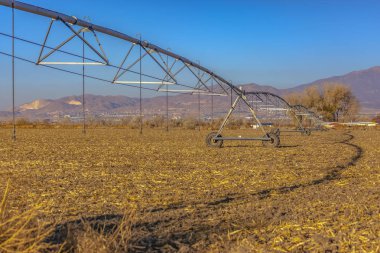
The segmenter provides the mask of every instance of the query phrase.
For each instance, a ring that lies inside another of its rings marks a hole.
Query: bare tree
[[[321,88],[316,86],[312,86],[307,88],[301,93],[297,93],[289,94],[286,98],[290,104],[301,104],[307,107],[316,111],[324,116],[326,120],[338,121],[341,120],[353,120],[355,116],[359,110],[359,104],[356,98],[349,87],[343,84],[339,83],[324,83]]]

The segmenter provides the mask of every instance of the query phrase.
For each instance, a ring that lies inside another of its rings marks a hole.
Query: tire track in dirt
[[[210,206],[214,206],[225,203],[229,203],[234,201],[248,199],[256,196],[260,199],[269,197],[271,193],[276,192],[284,193],[292,191],[297,189],[330,182],[331,181],[340,179],[342,172],[349,167],[355,165],[360,158],[361,158],[363,153],[363,149],[359,146],[350,142],[355,138],[350,132],[346,132],[342,134],[349,137],[345,139],[335,143],[347,145],[353,148],[355,151],[354,155],[350,157],[349,161],[342,165],[335,166],[329,169],[329,171],[324,177],[317,179],[311,181],[306,183],[300,184],[294,184],[290,186],[286,186],[262,190],[248,195],[246,194],[230,194],[224,197],[207,203],[203,202],[191,203],[186,204],[182,203],[169,205],[168,207],[162,207],[146,210],[148,212],[160,212],[165,211],[182,209],[190,206],[195,207],[199,205],[203,206],[205,205]]]
[[[156,216],[156,220],[148,222],[139,222],[133,226],[133,230],[145,231],[133,239],[131,245],[138,246],[130,248],[132,252],[155,251],[159,251],[163,247],[170,247],[173,251],[177,251],[184,245],[189,246],[193,245],[201,240],[210,241],[209,236],[216,233],[226,233],[228,230],[228,224],[221,222],[216,225],[203,224],[198,222],[198,224],[193,223],[193,218],[198,216],[199,220],[206,219],[223,206],[238,201],[251,201],[254,199],[259,200],[268,198],[275,192],[282,194],[288,193],[298,189],[328,183],[335,180],[339,180],[343,171],[357,163],[363,155],[363,149],[358,145],[351,143],[355,137],[349,131],[342,134],[348,138],[335,143],[350,146],[355,152],[345,164],[332,167],[326,175],[321,178],[302,184],[295,184],[288,186],[267,189],[250,194],[230,194],[224,197],[210,202],[184,203],[174,204],[168,207],[157,208],[140,211],[145,215],[149,214]],[[79,220],[71,221],[61,224],[57,226],[54,233],[47,241],[54,243],[63,243],[70,232],[70,228],[78,230],[83,229],[83,221],[90,223],[94,229],[99,231],[99,228],[106,225],[108,227],[104,231],[112,232],[117,226],[118,222],[122,219],[122,215],[114,214],[83,218]],[[194,209],[194,213],[187,213],[182,210],[190,206]],[[157,234],[157,230],[162,232]]]
[[[250,194],[250,196],[258,196],[260,199],[269,197],[271,193],[277,191],[283,194],[297,189],[327,183],[331,181],[340,179],[342,172],[346,169],[356,164],[358,160],[362,157],[363,149],[359,146],[350,142],[355,138],[349,131],[343,134],[349,137],[348,138],[336,143],[347,145],[355,149],[355,154],[351,157],[349,161],[342,165],[340,165],[330,168],[329,172],[323,178],[313,180],[307,183],[301,184],[294,184],[290,186],[287,186],[263,190],[255,193]],[[227,196],[226,198],[218,200],[217,201],[208,203],[210,205],[216,205],[222,203],[227,203],[236,200],[241,200],[245,197],[240,195],[235,197]]]

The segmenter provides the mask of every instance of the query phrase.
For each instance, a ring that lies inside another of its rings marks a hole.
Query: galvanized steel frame
[[[239,101],[243,101],[248,107],[254,118],[257,122],[262,132],[266,135],[267,134],[260,121],[257,117],[255,111],[248,102],[246,95],[253,95],[260,99],[263,94],[269,101],[273,98],[282,103],[292,112],[296,111],[295,107],[290,106],[286,101],[279,96],[269,92],[245,92],[207,68],[199,64],[172,52],[161,48],[142,39],[138,39],[123,33],[79,19],[75,17],[21,2],[12,0],[0,0],[0,5],[23,11],[42,16],[47,17],[51,19],[37,62],[37,64],[49,64],[45,60],[64,45],[74,38],[78,38],[102,59],[103,62],[98,62],[106,65],[110,65],[110,63],[96,33],[97,32],[107,35],[132,43],[123,60],[119,66],[116,73],[111,82],[117,84],[124,83],[118,79],[131,69],[135,64],[140,63],[140,81],[139,79],[140,89],[143,82],[141,79],[141,63],[143,58],[147,55],[160,67],[165,75],[162,80],[157,91],[169,92],[169,89],[163,90],[161,89],[163,85],[174,84],[178,84],[176,76],[186,68],[192,73],[198,81],[195,87],[191,87],[190,94],[207,95],[228,95],[229,90],[231,93],[231,107],[217,133],[220,134],[225,126]],[[50,32],[55,21],[60,21],[74,34],[43,56],[43,54]],[[126,68],[122,68],[136,44],[140,47],[140,54],[139,58]],[[80,33],[87,30],[92,32],[99,47],[100,51],[96,50]],[[211,90],[206,84],[210,81],[214,82],[222,88],[222,93],[214,91],[214,86]],[[177,62],[181,62],[183,66],[173,74],[172,70]],[[173,58],[174,60],[171,66],[163,59],[162,55]],[[297,117],[300,131],[306,131]],[[232,102],[232,92],[238,96],[233,104]],[[81,27],[78,31],[74,30],[73,25]],[[161,61],[153,56],[154,53],[157,53]],[[141,48],[146,52],[141,56]],[[207,74],[206,81],[202,78]],[[85,65],[84,58],[84,54],[82,64]],[[263,138],[257,138],[257,140],[263,140]],[[12,54],[14,60],[14,49]],[[83,68],[83,78],[85,77]],[[251,140],[256,138],[246,138]],[[152,82],[144,82],[147,84]],[[12,38],[15,38],[13,33]]]
[[[81,39],[83,40],[79,34],[70,26],[75,25],[86,28],[94,32],[98,32],[104,34],[126,41],[139,46],[150,55],[150,56],[175,83],[176,83],[174,76],[155,58],[152,56],[151,52],[157,52],[180,61],[184,63],[185,67],[196,76],[197,76],[190,67],[193,67],[203,72],[205,72],[214,78],[220,86],[227,86],[232,89],[235,93],[240,94],[241,92],[239,89],[223,78],[207,68],[196,63],[186,58],[167,50],[163,49],[158,46],[143,40],[135,38],[126,34],[95,24],[89,22],[75,17],[29,4],[18,1],[8,0],[0,0],[0,5],[10,7],[19,10],[42,16],[47,17],[53,20],[60,20],[75,34]],[[109,63],[108,59],[105,59],[104,56],[95,50],[95,51],[106,63],[107,66]],[[91,48],[94,49],[87,41],[83,42]],[[203,85],[207,88],[207,86],[200,80]],[[225,92],[226,88],[222,87]],[[104,49],[100,49],[103,53]]]

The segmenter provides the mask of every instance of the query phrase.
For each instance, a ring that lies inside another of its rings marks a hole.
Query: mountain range
[[[341,76],[335,76],[300,85],[292,88],[280,89],[270,86],[260,85],[253,83],[241,85],[245,91],[268,91],[281,96],[294,92],[298,92],[302,91],[306,88],[315,85],[321,87],[325,82],[342,83],[350,87],[361,104],[361,109],[363,113],[380,113],[380,67],[373,67],[368,69],[359,71],[354,71]],[[35,119],[36,118],[45,118],[63,117],[67,115],[80,117],[82,110],[81,96],[70,96],[57,99],[40,99],[21,105],[17,108],[17,116]],[[86,94],[86,109],[88,114],[95,115],[138,115],[139,111],[139,99],[125,96],[105,96]],[[170,115],[174,116],[195,115],[199,109],[199,101],[201,106],[201,110],[203,114],[208,114],[211,106],[211,98],[208,96],[200,96],[200,101],[197,95],[193,96],[184,94],[169,96],[169,107]],[[142,102],[144,115],[150,115],[165,114],[166,110],[166,96],[157,96],[159,97],[144,98]],[[229,97],[213,97],[214,102],[213,105],[215,114],[225,112],[230,102]],[[11,115],[9,111],[0,112],[0,117],[8,119]]]

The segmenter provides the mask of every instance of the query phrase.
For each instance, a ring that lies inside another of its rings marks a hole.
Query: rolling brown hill
[[[268,91],[282,96],[292,92],[299,92],[312,85],[322,86],[326,82],[342,83],[350,86],[362,105],[362,112],[380,113],[380,67],[375,67],[365,70],[351,72],[345,75],[332,77],[318,80],[313,82],[286,89],[280,89],[270,86],[264,86],[253,83],[242,85],[243,89],[247,91]],[[81,100],[81,96],[70,96],[54,100],[36,100],[18,107],[17,112],[18,116],[30,118],[44,118],[61,117],[65,115],[80,116],[82,111]],[[87,112],[92,115],[138,115],[139,111],[139,99],[125,96],[101,96],[88,94],[86,97],[86,104]],[[182,95],[169,96],[169,107],[170,115],[175,116],[196,115],[198,111],[198,95]],[[143,111],[144,115],[150,115],[165,114],[166,108],[166,96],[158,96],[160,97],[143,98]],[[230,97],[213,97],[214,101],[214,111],[215,115],[226,113],[230,102]],[[211,112],[211,97],[207,96],[201,96],[200,99],[202,114],[208,116]],[[10,117],[10,112],[0,112],[0,117]]]
[[[380,111],[380,67],[376,66],[369,69],[358,71],[354,71],[342,76],[336,76],[328,78],[318,80],[311,83],[302,85],[289,89],[287,90],[291,92],[296,91],[301,91],[307,87],[312,85],[316,85],[320,87],[327,82],[333,82],[342,83],[350,87],[360,102],[363,109],[374,109]]]

